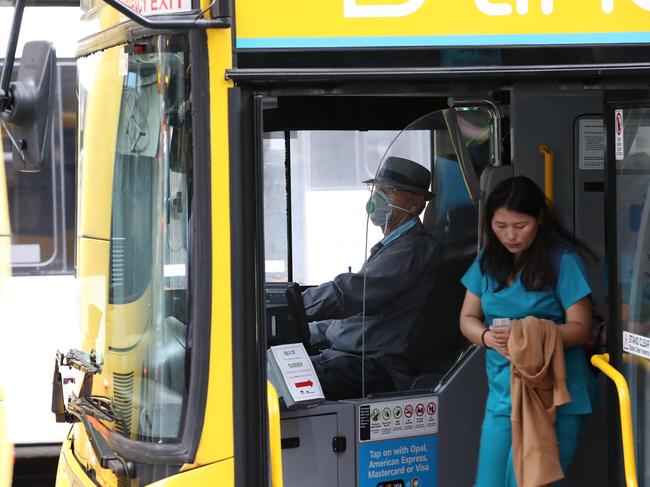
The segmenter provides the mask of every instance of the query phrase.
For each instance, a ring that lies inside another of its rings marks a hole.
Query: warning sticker
[[[579,122],[579,138],[578,151],[579,169],[584,170],[600,170],[604,169],[605,153],[605,136],[603,119],[581,119]]]
[[[615,160],[624,160],[624,138],[623,133],[624,129],[623,122],[623,110],[618,108],[615,112],[614,131],[615,129]]]
[[[626,352],[643,357],[650,360],[650,338],[625,331],[623,331],[623,350]]]
[[[423,397],[360,405],[359,410],[359,438],[361,442],[437,433],[438,427],[438,398],[434,396]]]

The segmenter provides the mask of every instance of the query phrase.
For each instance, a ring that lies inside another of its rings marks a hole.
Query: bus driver
[[[388,157],[374,179],[363,182],[374,185],[366,209],[373,224],[382,227],[384,238],[370,250],[370,255],[359,272],[340,274],[331,281],[306,290],[303,295],[307,316],[310,321],[311,344],[322,352],[311,358],[327,399],[360,398],[364,392],[368,394],[409,388],[412,379],[409,370],[407,351],[410,336],[434,285],[434,272],[440,259],[440,249],[435,239],[426,232],[418,216],[433,195],[428,189],[431,178],[430,171],[413,161],[397,157]]]

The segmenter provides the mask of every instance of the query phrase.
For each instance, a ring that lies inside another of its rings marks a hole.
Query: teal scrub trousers
[[[476,480],[474,487],[518,487],[513,467],[512,452],[511,423],[509,415],[494,414],[486,410],[481,437]],[[556,431],[558,437],[560,462],[562,469],[566,473],[575,453],[582,426],[586,415],[578,414],[557,414]],[[555,482],[553,486],[559,486],[561,482]]]

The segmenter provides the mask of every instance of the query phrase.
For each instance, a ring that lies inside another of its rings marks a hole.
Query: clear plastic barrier
[[[391,389],[410,389],[416,378],[426,376],[425,384],[432,387],[454,361],[465,344],[458,329],[458,315],[464,292],[458,281],[475,256],[478,240],[478,176],[491,160],[490,135],[491,116],[483,108],[439,110],[420,118],[404,129],[394,140],[382,158],[380,166],[370,185],[370,214],[368,225],[380,226],[384,235],[379,245],[369,239],[366,246],[372,249],[364,267],[364,311],[359,331],[363,361],[363,393],[385,392]],[[393,382],[382,390],[372,381],[377,368],[388,373]]]

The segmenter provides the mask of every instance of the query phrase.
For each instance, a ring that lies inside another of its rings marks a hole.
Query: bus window
[[[178,437],[186,389],[187,267],[188,196],[187,165],[191,156],[188,145],[181,144],[189,135],[189,81],[186,75],[186,63],[182,45],[170,41],[171,51],[129,55],[129,71],[124,80],[113,188],[113,220],[111,240],[111,291],[114,304],[134,302],[138,306],[145,306],[151,310],[146,322],[136,324],[136,329],[142,329],[146,343],[138,347],[143,369],[141,400],[134,423],[139,427],[130,433],[141,439],[152,441]],[[121,327],[130,325],[123,322],[115,324]],[[162,225],[153,225],[153,221],[160,221]]]
[[[12,147],[9,137],[3,132],[3,145],[12,236],[11,255],[14,275],[69,274],[73,272],[75,232],[75,217],[74,213],[75,191],[76,114],[77,104],[74,90],[62,90],[62,86],[74,86],[76,82],[76,69],[74,61],[59,60],[57,64],[57,92],[55,106],[53,148],[51,160],[47,161],[42,170],[35,173],[18,173],[11,167]]]
[[[364,260],[365,224],[367,217],[365,207],[369,194],[363,181],[372,178],[381,156],[397,133],[393,131],[334,131],[314,130],[283,133],[268,133],[265,138],[264,174],[265,180],[265,241],[267,281],[290,280],[310,285],[326,281],[338,273],[356,270]],[[371,233],[378,238],[381,231],[373,228]],[[287,212],[287,194],[290,194],[290,205]],[[291,233],[287,232],[287,225],[290,220]],[[420,150],[427,152],[424,144]]]

